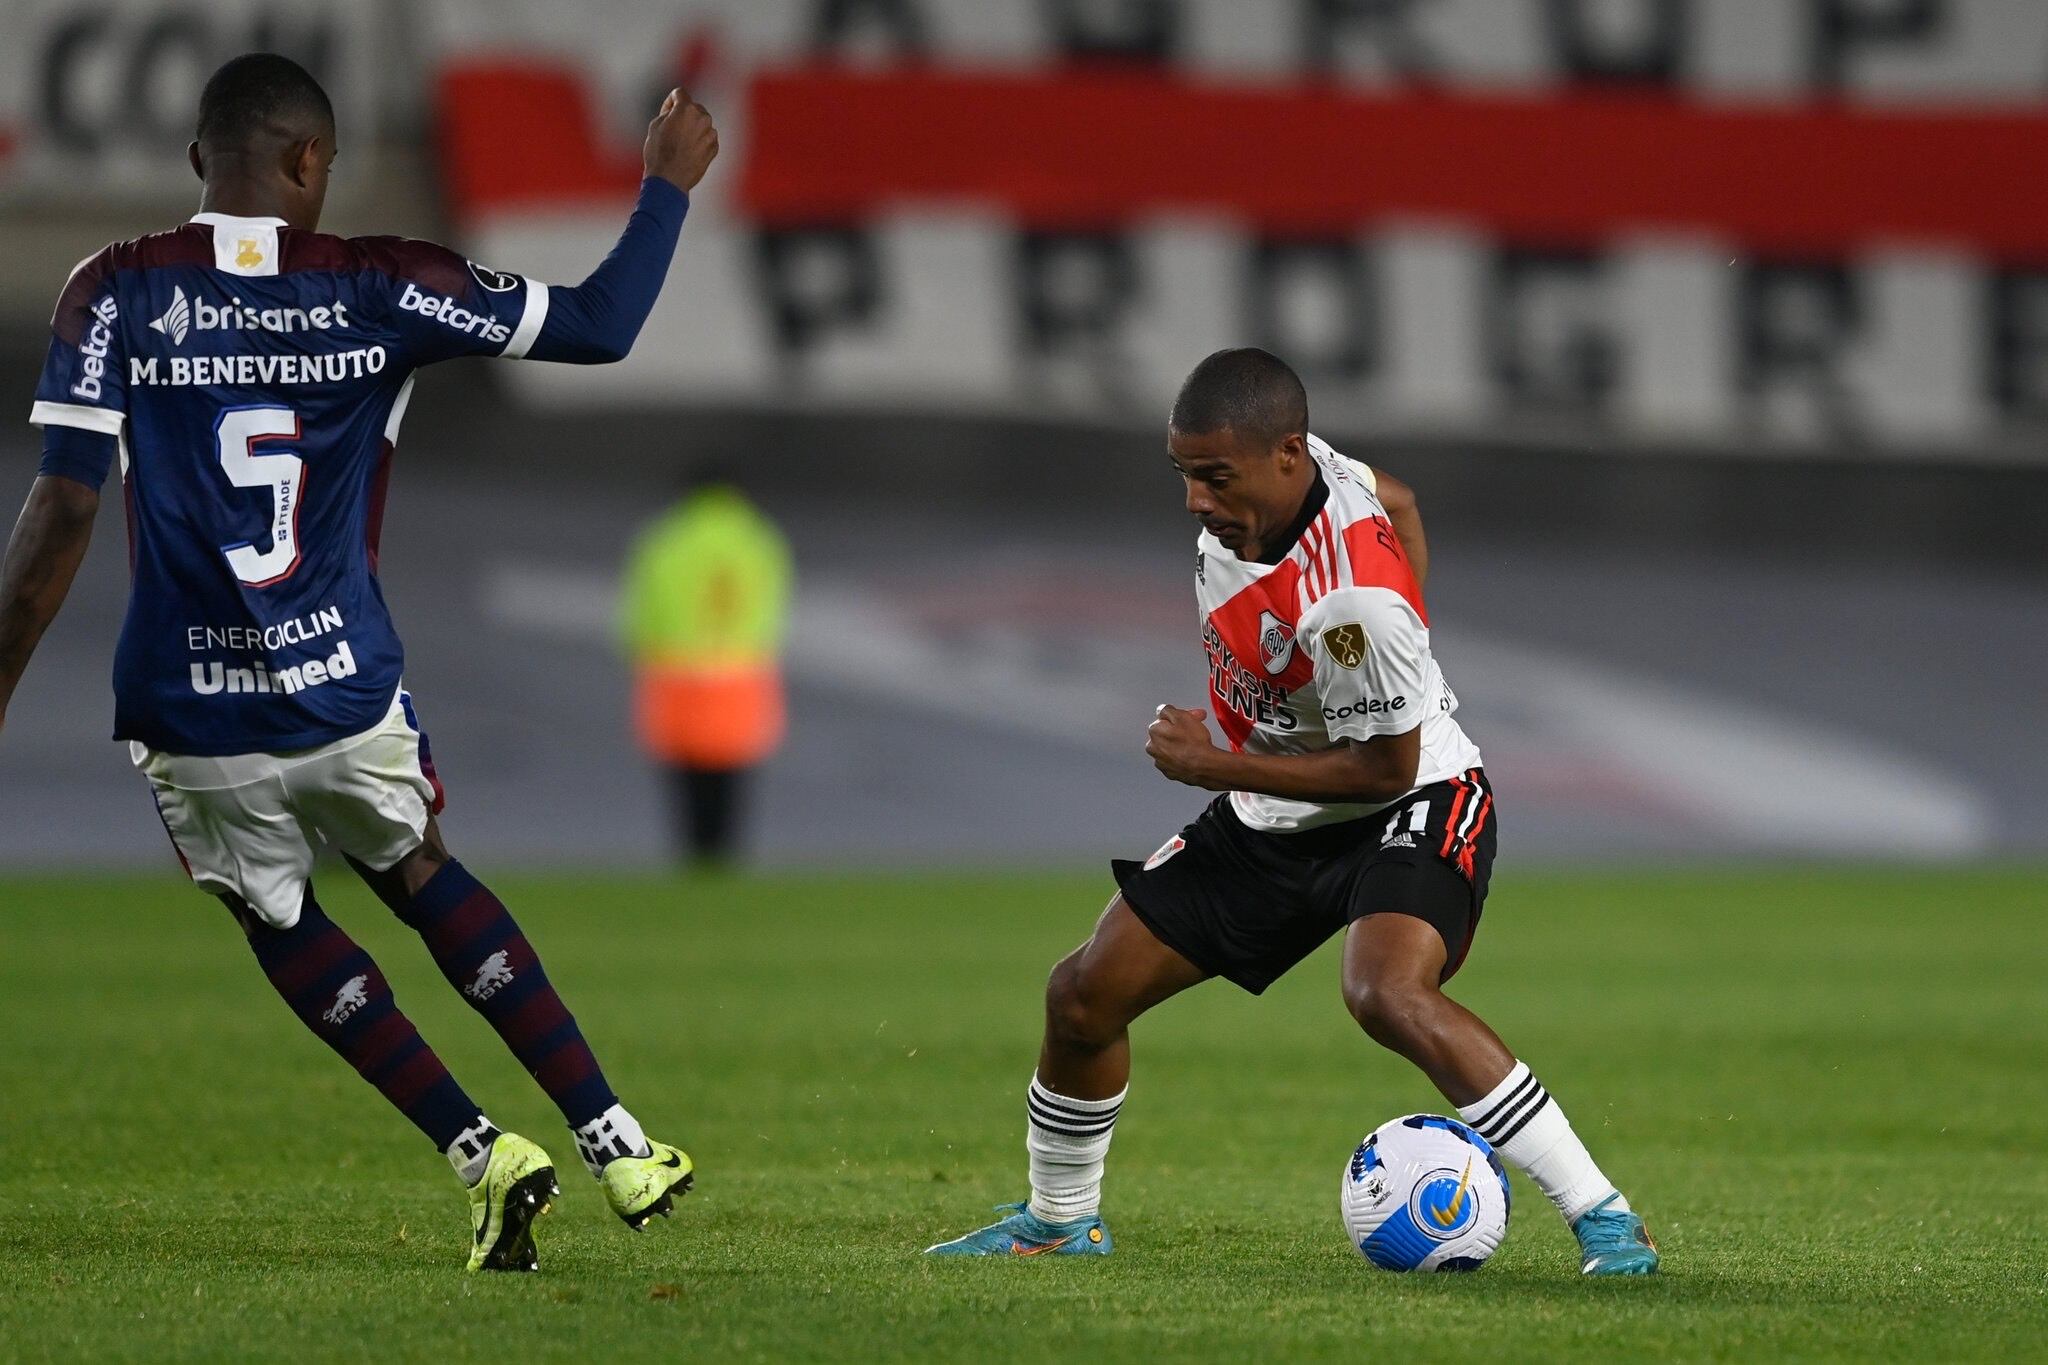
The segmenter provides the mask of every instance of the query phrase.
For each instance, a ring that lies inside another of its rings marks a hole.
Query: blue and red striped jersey
[[[689,201],[673,184],[650,177],[616,249],[581,286],[562,288],[484,268],[437,244],[389,237],[347,238],[289,228],[282,220],[203,213],[182,227],[107,247],[76,267],[60,298],[30,420],[46,429],[43,472],[100,485],[118,454],[130,530],[131,597],[115,661],[116,736],[170,752],[217,755],[309,748],[366,730],[384,717],[399,684],[404,654],[378,584],[378,541],[390,462],[417,369],[466,354],[604,364],[626,355],[660,292]]]
[[[77,266],[58,304],[31,420],[117,437],[130,532],[132,591],[115,663],[116,735],[168,751],[212,755],[316,746],[370,728],[389,710],[404,654],[378,585],[377,554],[385,482],[416,369],[465,354],[520,356],[530,349],[547,314],[546,285],[474,266],[443,246],[395,238],[344,238],[286,228],[281,220],[202,214],[184,227],[107,247]]]

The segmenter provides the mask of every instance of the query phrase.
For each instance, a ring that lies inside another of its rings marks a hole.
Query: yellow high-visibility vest
[[[629,564],[622,606],[622,627],[636,671],[634,713],[642,744],[660,761],[709,768],[741,768],[762,761],[782,739],[787,720],[777,659],[787,632],[793,573],[787,542],[774,525],[734,489],[712,485],[696,492],[661,517],[637,542]]]
[[[790,549],[782,533],[735,488],[711,485],[694,492],[660,518],[638,538],[629,561],[622,607],[622,623],[629,653],[636,663],[702,670],[771,665],[778,656],[787,632],[793,577]]]

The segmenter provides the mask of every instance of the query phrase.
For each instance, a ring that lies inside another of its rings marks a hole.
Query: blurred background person
[[[713,470],[700,477],[635,543],[624,580],[623,627],[634,676],[636,729],[645,752],[666,771],[674,810],[678,851],[697,866],[728,865],[739,852],[748,774],[775,751],[787,728],[780,655],[787,632],[793,585],[792,556],[784,534],[740,489],[725,470]]]

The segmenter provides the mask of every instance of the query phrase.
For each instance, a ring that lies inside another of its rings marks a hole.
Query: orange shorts
[[[762,761],[778,746],[786,729],[786,712],[781,677],[771,668],[692,670],[669,667],[644,668],[637,679],[635,701],[636,726],[644,747],[657,759],[672,764],[714,769],[747,767]]]

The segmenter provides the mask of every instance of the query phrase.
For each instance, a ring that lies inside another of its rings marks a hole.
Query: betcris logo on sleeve
[[[472,311],[459,305],[450,297],[423,291],[408,281],[399,300],[400,308],[420,314],[454,330],[493,343],[509,342],[512,332],[508,326],[491,315]]]
[[[113,337],[112,329],[118,318],[118,310],[113,296],[109,294],[101,298],[92,308],[93,323],[79,343],[79,376],[69,390],[74,396],[90,400],[99,400],[103,395],[103,380]]]

